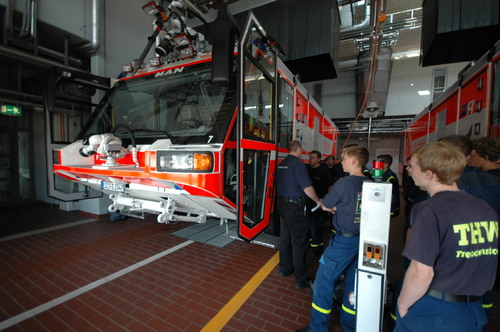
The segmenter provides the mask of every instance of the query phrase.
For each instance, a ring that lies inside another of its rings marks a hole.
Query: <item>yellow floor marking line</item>
[[[247,283],[218,313],[200,332],[209,332],[220,331],[234,315],[257,288],[277,265],[279,262],[279,252],[276,253]]]

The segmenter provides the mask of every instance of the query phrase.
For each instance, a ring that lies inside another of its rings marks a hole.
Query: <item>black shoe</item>
[[[310,287],[311,286],[311,282],[310,280],[306,280],[301,282],[296,282],[295,285],[296,288],[301,289],[305,289]]]
[[[311,330],[307,325],[306,327],[296,330],[296,332],[313,332],[312,328]]]
[[[289,276],[293,274],[293,270],[292,272],[283,272],[281,271],[277,274],[281,277],[285,277]]]

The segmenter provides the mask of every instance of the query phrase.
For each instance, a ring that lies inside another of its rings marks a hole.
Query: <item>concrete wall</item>
[[[140,57],[143,50],[148,42],[148,38],[153,32],[153,26],[154,16],[147,16],[142,10],[142,6],[148,1],[126,0],[106,0],[104,14],[104,43],[103,48],[106,63],[105,76],[112,77],[117,77],[121,72],[123,65],[127,64]],[[154,55],[154,45],[146,58],[146,61]]]
[[[419,57],[396,60],[394,61],[391,75],[385,116],[410,115],[415,115],[421,112],[427,106],[431,103],[431,95],[423,96],[418,95],[418,90],[432,90],[433,70],[436,68],[447,68],[447,79],[446,86],[449,87],[457,80],[457,74],[468,64],[464,62],[437,66],[423,67],[419,66]],[[309,91],[313,91],[313,84],[322,84],[322,98],[321,105],[327,114],[334,119],[343,118],[354,118],[359,110],[356,109],[356,70],[351,70],[345,69],[341,71],[336,79],[306,83],[304,85]]]
[[[51,25],[64,30],[78,37],[85,39],[90,39],[91,5],[92,4],[91,0],[51,0],[49,1],[38,1],[38,19]],[[14,8],[16,11],[23,12],[24,10],[25,1],[14,1]],[[10,0],[0,0],[0,5],[7,6]]]
[[[420,67],[418,57],[414,58],[402,59],[394,62],[389,89],[387,107],[385,115],[389,116],[400,115],[411,115],[419,113],[432,102],[432,97],[433,71],[437,68],[447,68],[447,78],[446,87],[451,86],[457,79],[458,74],[467,64],[467,62],[425,67]],[[421,96],[417,92],[421,90],[427,90],[431,91],[431,95]]]

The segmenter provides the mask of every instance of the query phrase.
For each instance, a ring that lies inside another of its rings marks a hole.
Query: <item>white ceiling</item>
[[[387,0],[385,12],[387,18],[385,22],[381,27],[385,33],[396,31],[399,33],[396,37],[392,36],[394,43],[392,46],[394,55],[405,52],[420,50],[422,14],[422,0]],[[370,35],[371,28],[361,30],[357,30],[357,34],[354,38],[344,39],[341,34],[340,48],[339,53],[339,61],[343,61],[355,59],[358,53],[356,46],[356,40],[360,37],[365,37]],[[363,1],[352,0],[352,3],[359,5],[358,15],[362,16],[364,12],[362,7]],[[349,7],[349,0],[346,0],[340,3],[346,3]],[[358,17],[359,21],[363,17]]]
[[[392,46],[395,54],[403,52],[414,51],[420,49],[420,44],[422,5],[423,0],[381,0],[387,4],[384,12],[388,15],[386,22],[383,26],[385,30],[389,30],[391,25],[400,33]],[[233,15],[250,9],[259,7],[277,0],[227,0],[229,4],[229,10]],[[339,62],[356,59],[358,52],[356,48],[356,42],[355,38],[345,39],[345,35],[341,36],[339,55]],[[364,18],[364,1],[374,2],[376,0],[337,0],[340,6],[347,8],[351,6],[356,7],[357,19],[356,24]],[[209,8],[205,5],[201,5],[204,12],[204,16],[207,22],[213,21],[216,16],[216,10]],[[364,29],[356,30],[354,34],[358,33],[357,38],[361,35],[368,36],[371,30],[368,26]],[[198,19],[194,18],[188,21],[190,26],[196,26],[202,24]],[[208,3],[203,0],[190,0],[195,4]],[[392,19],[392,24],[388,22]]]

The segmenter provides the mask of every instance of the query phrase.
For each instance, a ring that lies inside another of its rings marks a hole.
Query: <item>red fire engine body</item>
[[[459,74],[459,79],[419,114],[415,118],[403,132],[404,146],[404,157],[400,160],[406,160],[416,148],[427,143],[436,141],[442,137],[453,134],[465,135],[471,138],[485,136],[500,139],[500,40],[493,48],[475,63],[468,66]]]
[[[147,213],[157,214],[159,223],[178,221],[204,222],[208,216],[226,220],[237,220],[239,236],[250,241],[269,224],[274,197],[274,179],[276,164],[286,155],[288,142],[294,138],[302,141],[304,150],[303,159],[308,160],[310,150],[317,149],[325,155],[334,154],[339,133],[336,127],[278,57],[276,51],[266,41],[266,33],[251,13],[231,61],[232,73],[227,85],[214,84],[212,80],[212,53],[197,51],[185,58],[181,56],[167,63],[157,62],[120,78],[95,111],[76,141],[57,151],[58,160],[54,164],[55,174],[108,194],[112,202],[108,211],[139,217]]]

